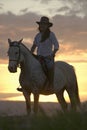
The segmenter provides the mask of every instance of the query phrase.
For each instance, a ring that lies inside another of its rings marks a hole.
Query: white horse
[[[65,90],[66,90],[69,96],[71,103],[71,108],[76,109],[78,105],[79,106],[80,106],[80,102],[78,90],[78,86],[75,72],[73,66],[69,65],[69,64],[62,61],[59,61],[55,62],[55,66],[54,81],[54,86],[53,90],[51,90],[47,91],[45,86],[43,86],[47,84],[46,83],[47,78],[45,74],[39,61],[33,56],[31,52],[22,42],[22,40],[18,41],[12,41],[9,39],[8,38],[9,48],[8,53],[9,59],[9,63],[8,68],[11,73],[17,72],[17,68],[19,64],[20,66],[21,71],[19,81],[22,88],[24,97],[25,97],[26,103],[27,112],[29,113],[31,112],[30,97],[31,93],[33,93],[34,97],[34,112],[36,113],[38,110],[38,105],[39,95],[41,94],[45,95],[49,95],[55,93],[62,108],[65,112],[67,109],[67,104],[64,98],[63,94]]]

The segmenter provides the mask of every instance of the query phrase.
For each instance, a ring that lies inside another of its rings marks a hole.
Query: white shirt
[[[46,56],[47,56],[51,55],[54,49],[59,49],[59,44],[54,33],[52,32],[50,32],[50,34],[49,38],[44,41],[45,42],[40,42],[41,40],[41,33],[38,33],[35,38],[33,44],[35,44],[37,48],[37,55]]]

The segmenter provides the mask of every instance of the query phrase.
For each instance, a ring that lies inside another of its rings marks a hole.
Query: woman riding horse
[[[8,39],[9,47],[8,54],[9,58],[9,62],[8,69],[11,73],[13,73],[17,72],[17,69],[20,64],[20,70],[19,82],[22,88],[22,91],[26,101],[26,106],[28,114],[30,114],[31,110],[31,97],[30,99],[31,93],[32,93],[34,97],[34,109],[33,109],[36,114],[38,112],[38,108],[39,96],[41,94],[45,95],[56,94],[58,100],[62,107],[63,111],[67,111],[68,110],[68,106],[66,101],[64,97],[64,91],[66,90],[69,96],[71,104],[71,108],[74,110],[77,110],[77,108],[80,108],[80,101],[79,96],[78,85],[76,76],[75,71],[73,66],[63,61],[56,61],[55,64],[55,71],[54,76],[53,89],[49,89],[49,92],[45,87],[45,83],[47,79],[46,75],[45,74],[42,69],[42,67],[39,61],[34,57],[29,49],[22,43],[22,39],[19,41],[13,41],[10,39]]]
[[[46,75],[49,82],[49,83],[48,87],[49,85],[48,91],[51,87],[51,89],[53,88],[54,72],[54,59],[55,55],[59,48],[59,44],[54,33],[50,31],[50,27],[54,26],[53,25],[50,21],[49,23],[49,18],[45,16],[43,16],[42,18],[41,16],[40,22],[36,22],[39,26],[39,32],[36,36],[34,40],[33,44],[31,48],[31,52],[33,53],[37,47],[37,52],[38,58],[42,65],[43,70],[45,69],[45,71],[44,71]],[[22,91],[22,89],[21,88],[17,88],[18,91]],[[52,50],[53,48],[54,45],[54,50]],[[45,68],[44,67],[45,65]]]

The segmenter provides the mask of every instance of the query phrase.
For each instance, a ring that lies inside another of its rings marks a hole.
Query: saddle
[[[44,58],[34,54],[32,54],[40,63],[44,73],[45,73],[46,77],[47,77],[48,71],[45,63]]]

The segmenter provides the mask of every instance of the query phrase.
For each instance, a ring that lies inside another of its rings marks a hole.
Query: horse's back
[[[64,72],[66,72],[66,74],[71,74],[69,73],[74,72],[74,67],[71,65],[63,61],[59,61],[55,62],[55,69],[57,67],[63,71]]]
[[[66,62],[62,61],[56,61],[55,64],[56,65],[60,68],[65,68],[70,69],[68,68],[72,69],[71,68],[73,69],[73,66]]]

